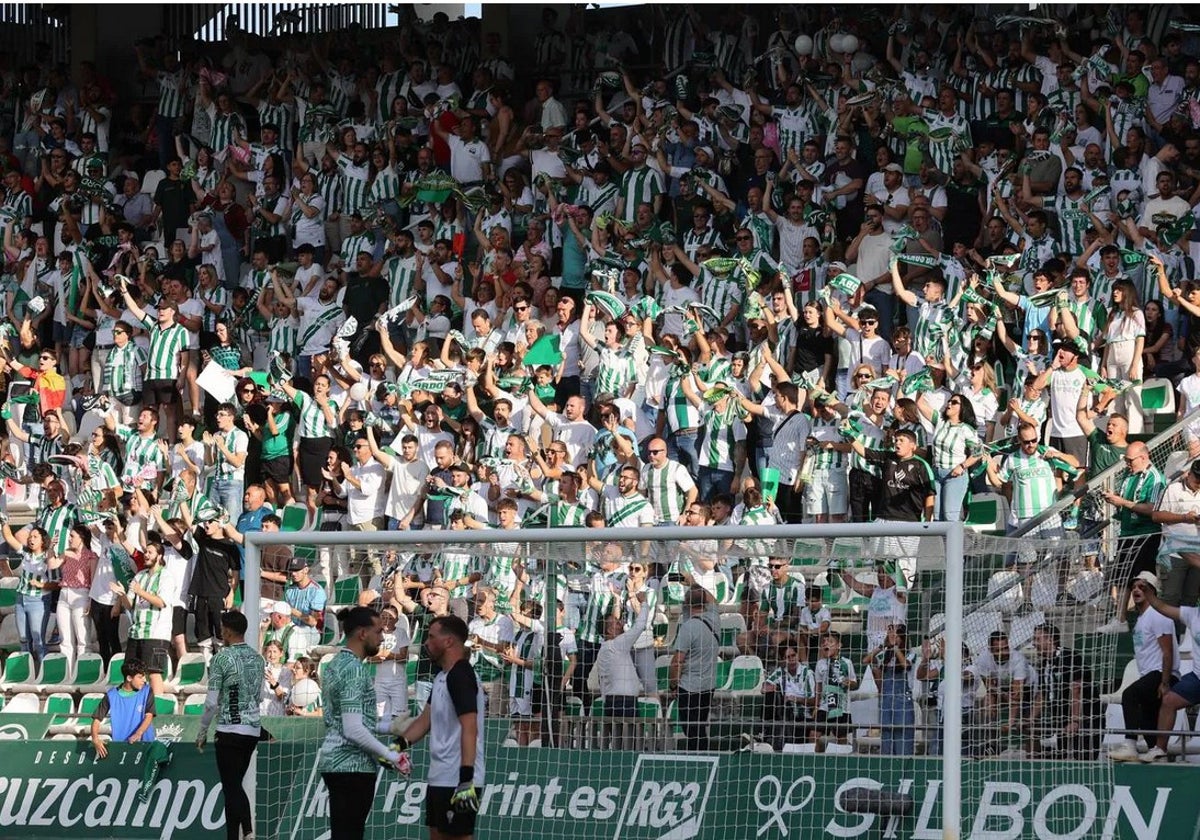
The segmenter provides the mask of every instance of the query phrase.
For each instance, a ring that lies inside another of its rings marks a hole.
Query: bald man
[[[1108,578],[1115,599],[1116,615],[1114,621],[1100,629],[1108,632],[1123,632],[1127,629],[1125,618],[1131,583],[1141,571],[1155,572],[1162,528],[1154,521],[1153,514],[1166,487],[1166,482],[1160,470],[1151,462],[1149,450],[1145,443],[1138,441],[1128,444],[1124,457],[1127,473],[1117,492],[1109,491],[1105,493],[1105,500],[1116,508],[1115,518],[1120,524],[1119,548]]]

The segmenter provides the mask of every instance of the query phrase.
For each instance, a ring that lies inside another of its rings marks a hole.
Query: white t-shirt
[[[1147,608],[1137,619],[1133,629],[1134,656],[1140,677],[1156,671],[1161,671],[1163,660],[1159,639],[1164,636],[1170,637],[1172,644],[1172,653],[1171,670],[1173,674],[1179,675],[1180,665],[1178,647],[1174,638],[1175,629],[1174,622],[1151,607]]]
[[[1077,367],[1074,371],[1059,369],[1050,373],[1050,402],[1051,436],[1067,438],[1083,436],[1083,432],[1078,423],[1076,416],[1079,397],[1086,382],[1086,377],[1081,368]]]
[[[429,472],[429,468],[419,456],[413,462],[406,462],[400,457],[393,457],[388,472],[391,478],[384,510],[387,516],[400,520],[411,511]]]
[[[189,318],[202,318],[205,309],[204,304],[201,300],[195,297],[190,297],[186,300],[178,305],[178,312],[183,315]],[[193,331],[188,329],[188,350],[194,350],[199,349],[199,330]],[[223,273],[218,270],[219,278]]]

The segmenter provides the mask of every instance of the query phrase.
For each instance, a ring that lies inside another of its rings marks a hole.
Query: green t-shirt
[[[894,131],[898,136],[906,139],[903,167],[906,174],[914,175],[919,174],[923,157],[918,136],[927,133],[928,129],[926,124],[920,116],[906,116],[904,117],[894,117],[892,121]]]
[[[277,412],[274,419],[278,434],[271,435],[268,425],[264,424],[262,429],[263,435],[262,452],[261,456],[264,461],[286,456],[290,448],[288,438],[288,434],[292,426],[292,418],[290,413],[286,411]]]
[[[1127,446],[1115,446],[1109,443],[1103,428],[1098,423],[1088,438],[1090,446],[1090,467],[1088,471],[1089,477],[1097,475],[1122,459],[1125,455]],[[1105,418],[1096,418],[1100,421]]]

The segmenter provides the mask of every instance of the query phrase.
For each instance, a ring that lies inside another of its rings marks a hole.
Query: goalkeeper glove
[[[471,781],[457,785],[454,793],[451,798],[451,807],[455,810],[462,813],[471,812],[477,812],[479,808],[479,799],[477,790]]]

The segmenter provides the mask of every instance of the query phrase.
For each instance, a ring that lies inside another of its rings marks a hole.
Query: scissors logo
[[[803,810],[812,800],[815,794],[816,782],[812,776],[803,776],[795,779],[785,791],[781,779],[769,774],[760,779],[754,790],[754,802],[759,811],[768,815],[766,821],[758,830],[756,836],[760,837],[769,831],[772,825],[776,825],[782,838],[788,836],[787,824],[784,819],[785,815]],[[807,786],[807,792],[802,794],[801,789]]]

